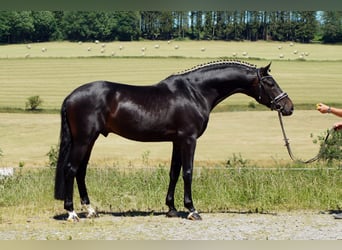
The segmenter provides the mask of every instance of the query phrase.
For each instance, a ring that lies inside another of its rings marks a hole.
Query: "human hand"
[[[317,105],[316,103],[316,108],[319,112],[324,113],[328,113],[330,107],[322,103],[318,103]]]
[[[342,129],[342,122],[338,122],[333,125],[333,129],[336,131]]]

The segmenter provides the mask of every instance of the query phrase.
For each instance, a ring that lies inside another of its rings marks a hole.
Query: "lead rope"
[[[282,115],[280,110],[278,110],[278,116],[282,132],[286,147],[289,155],[292,160],[298,162],[306,164],[311,163],[319,159],[321,156],[323,152],[323,149],[326,145],[326,143],[329,137],[334,130],[333,128],[328,131],[323,143],[321,146],[319,151],[317,155],[314,157],[305,161],[299,159],[295,157],[294,156],[290,147],[289,139],[287,138],[283,123],[282,119]]]

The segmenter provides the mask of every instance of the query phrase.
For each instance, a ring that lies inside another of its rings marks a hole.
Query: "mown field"
[[[15,223],[38,213],[47,216],[63,213],[62,204],[52,199],[53,169],[46,168],[48,160],[47,152],[58,143],[60,120],[58,112],[62,101],[68,93],[81,84],[100,79],[133,84],[146,85],[158,82],[173,73],[181,71],[203,63],[224,58],[243,60],[261,67],[272,61],[272,74],[284,91],[288,93],[295,105],[295,113],[284,120],[295,156],[306,159],[318,153],[318,145],[311,142],[333,125],[339,118],[329,115],[322,115],[313,109],[318,101],[342,107],[340,84],[342,80],[341,64],[342,60],[342,47],[332,45],[275,43],[259,42],[155,42],[145,41],[128,43],[115,42],[111,43],[56,43],[32,44],[29,50],[26,45],[0,46],[0,148],[3,154],[0,160],[0,167],[16,167],[15,179],[1,180],[0,185],[0,214],[6,214],[10,217],[0,216],[0,223]],[[197,168],[194,179],[197,192],[193,193],[200,210],[204,212],[237,210],[246,211],[266,211],[300,209],[341,209],[341,171],[334,165],[329,171],[322,162],[305,167],[319,170],[309,171],[252,171],[254,167],[289,168],[304,168],[291,162],[285,149],[276,113],[259,107],[248,108],[255,100],[242,95],[236,95],[221,103],[211,117],[206,133],[199,139],[195,159]],[[91,156],[89,177],[91,197],[95,197],[95,205],[106,212],[135,210],[142,211],[165,211],[164,200],[168,179],[167,174],[171,151],[171,143],[140,143],[127,140],[110,134],[107,138],[99,137]],[[33,95],[38,95],[44,100],[41,112],[28,112],[24,110],[26,99]],[[228,173],[225,164],[229,159],[237,168]],[[177,201],[181,208],[181,192],[180,186]],[[142,190],[141,184],[148,189]],[[241,176],[240,166],[244,172]],[[243,52],[249,53],[243,57]]]
[[[257,42],[160,42],[145,41],[128,43],[115,42],[111,43],[56,43],[30,44],[30,49],[25,45],[0,46],[0,99],[1,121],[0,132],[1,140],[0,147],[3,151],[3,156],[0,164],[4,166],[17,166],[21,164],[28,166],[45,166],[47,161],[46,154],[50,148],[58,143],[59,129],[59,118],[58,111],[63,100],[70,91],[84,83],[101,79],[133,84],[147,85],[158,82],[173,73],[187,69],[199,64],[223,58],[232,58],[233,53],[237,54],[238,59],[247,61],[261,67],[272,61],[271,73],[283,89],[289,94],[295,105],[295,114],[285,120],[289,136],[297,154],[304,158],[312,156],[318,149],[312,142],[311,134],[317,135],[322,133],[336,121],[337,117],[320,115],[314,108],[318,101],[342,106],[339,87],[342,77],[340,68],[342,60],[342,47],[335,45],[301,44]],[[234,95],[220,104],[216,111],[238,110],[235,112],[227,112],[213,113],[207,131],[199,141],[196,160],[204,162],[221,162],[235,154],[240,154],[245,158],[255,161],[272,164],[276,162],[289,160],[283,144],[276,114],[265,109],[261,112],[245,112],[249,104],[257,102],[244,95]],[[96,144],[91,160],[94,165],[140,165],[143,155],[151,161],[169,162],[171,148],[168,143],[155,143],[147,144],[128,141],[111,134],[107,139],[100,137]],[[23,113],[27,97],[38,94],[43,100],[43,113]],[[243,56],[242,52],[248,52],[248,56]],[[279,58],[280,52],[284,55],[283,59]],[[25,59],[25,53],[31,54]],[[144,47],[145,56],[141,55]],[[303,59],[298,58],[304,53]],[[42,53],[41,48],[47,49]],[[115,50],[115,55],[110,54]]]

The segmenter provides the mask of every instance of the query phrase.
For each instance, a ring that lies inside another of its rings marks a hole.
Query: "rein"
[[[291,149],[290,145],[289,140],[286,135],[285,129],[283,124],[281,111],[278,108],[278,116],[282,132],[286,147],[289,155],[292,160],[295,161],[306,164],[311,163],[319,159],[321,156],[323,152],[323,149],[326,145],[326,143],[329,137],[335,130],[332,128],[329,130],[319,151],[317,155],[312,158],[305,161],[303,160],[301,160],[295,157]]]

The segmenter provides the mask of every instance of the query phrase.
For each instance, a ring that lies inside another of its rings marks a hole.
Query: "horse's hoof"
[[[177,217],[178,217],[178,215],[177,210],[169,210],[167,214],[166,213],[166,217],[172,218]]]
[[[187,219],[196,221],[201,220],[202,220],[202,219],[198,212],[196,211],[192,212],[191,211],[187,217]]]
[[[91,213],[89,213],[87,214],[87,218],[95,218],[100,216],[95,212]]]
[[[94,218],[99,217],[99,216],[95,210],[89,205],[86,206],[88,212],[87,217],[88,218]]]
[[[73,212],[69,212],[68,211],[69,215],[67,219],[68,222],[79,222],[80,219],[79,218],[75,211],[71,211]]]

